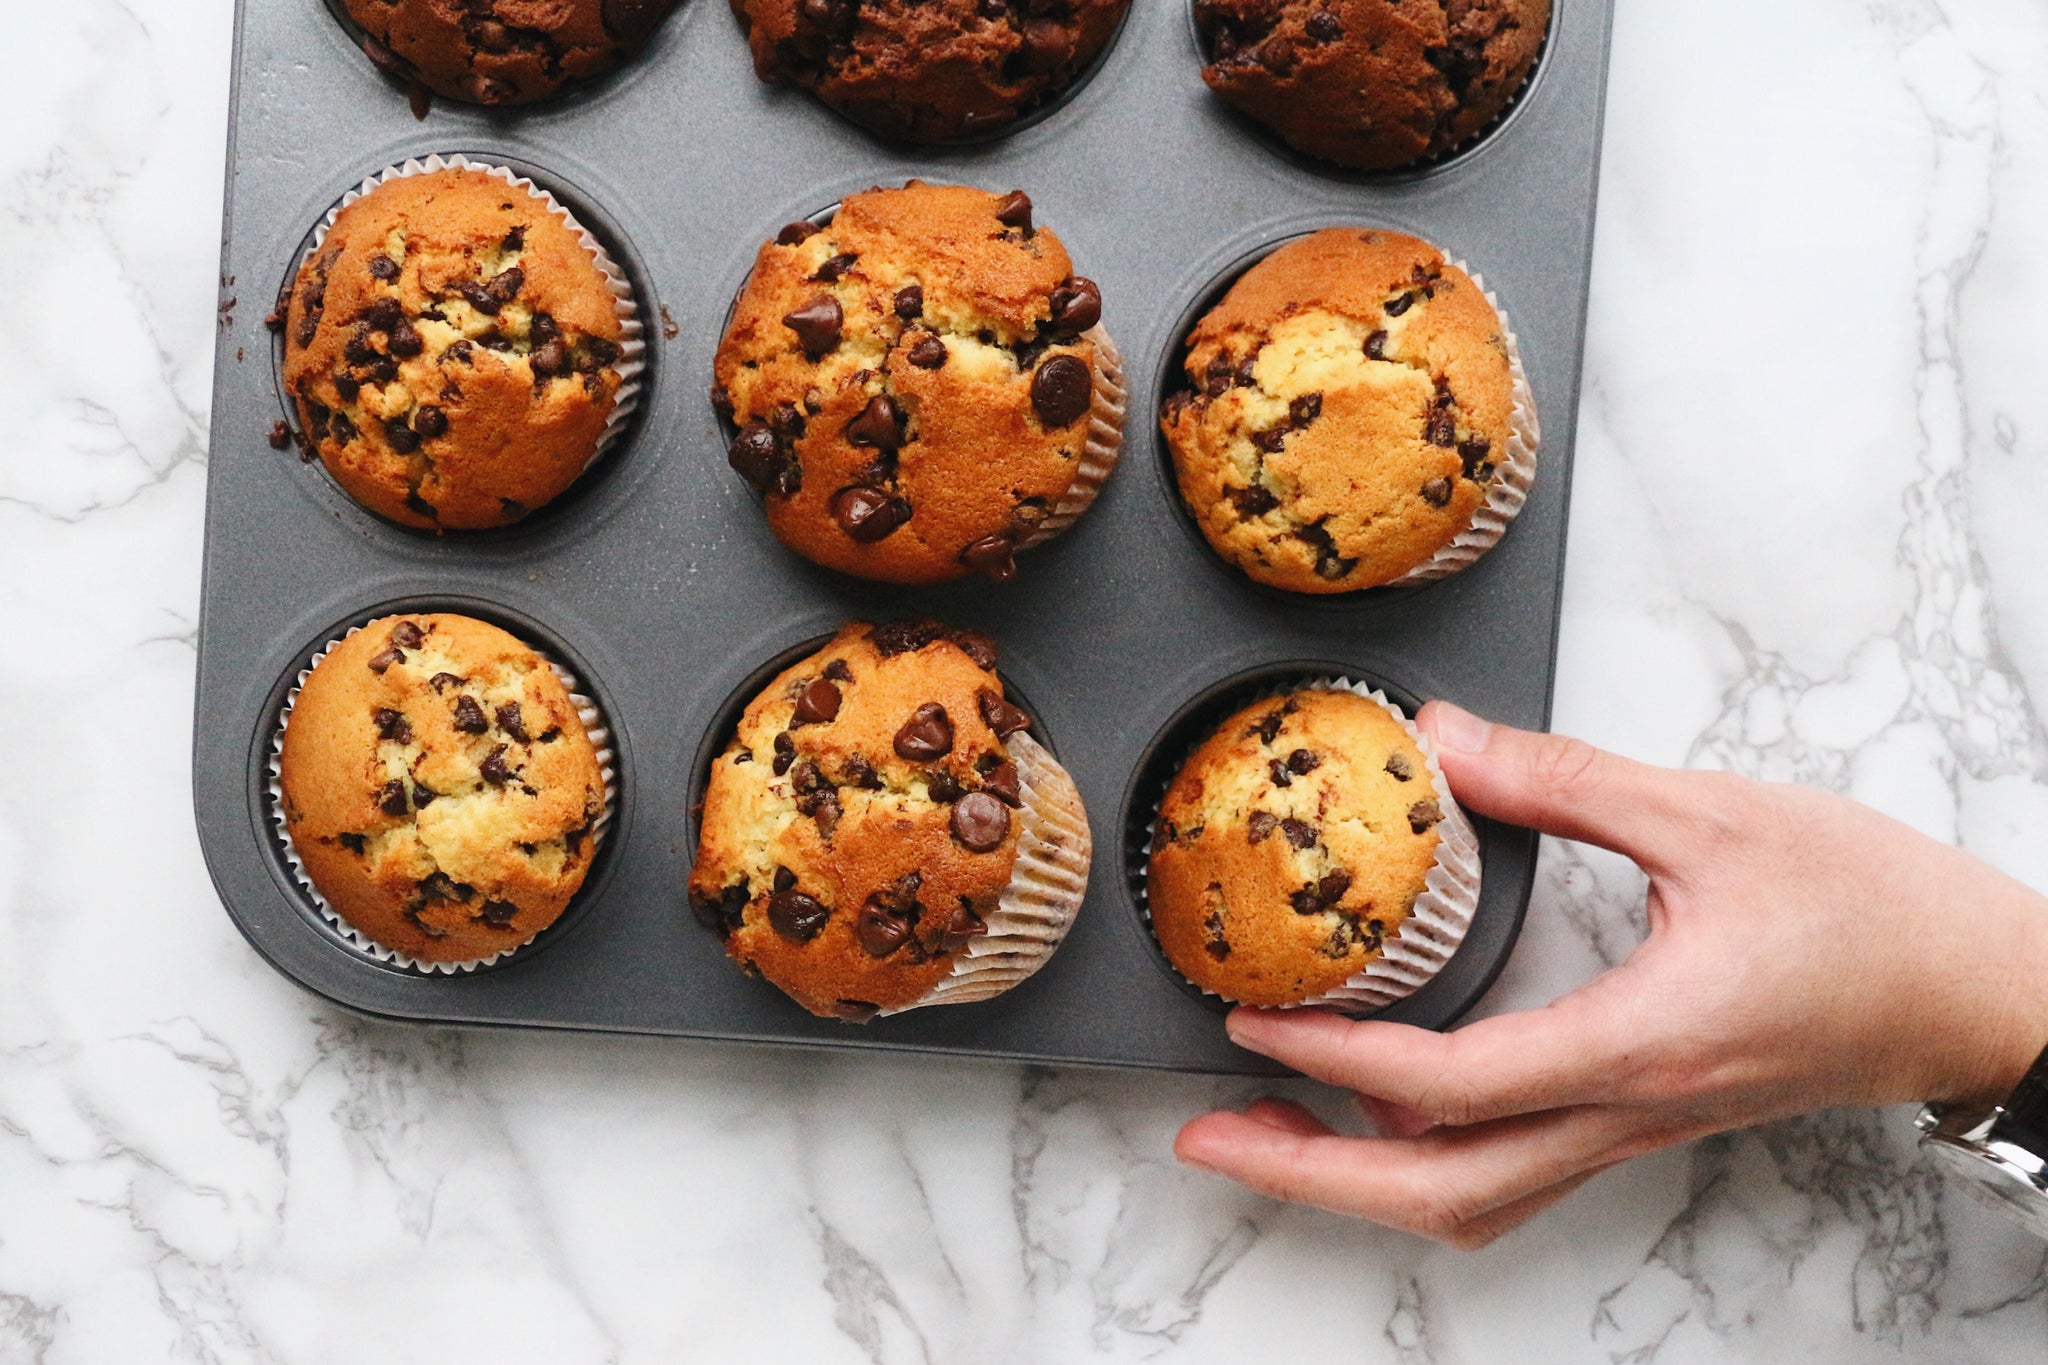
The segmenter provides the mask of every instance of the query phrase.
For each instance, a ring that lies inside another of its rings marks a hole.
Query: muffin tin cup
[[[1085,899],[1092,853],[1091,829],[1079,792],[1064,768],[1027,733],[1018,732],[1005,743],[1020,778],[1022,804],[1016,815],[1020,828],[1016,865],[995,911],[987,920],[988,932],[973,939],[955,958],[950,973],[913,1004],[881,1012],[885,1016],[933,1005],[963,1004],[988,999],[1012,988],[1044,966],[1064,940]]]
[[[1487,289],[1481,276],[1459,259],[1450,263],[1469,277],[1495,311],[1510,365],[1511,405],[1507,446],[1485,499],[1466,528],[1422,564],[1381,586],[1410,587],[1433,582],[1470,566],[1499,541],[1527,501],[1536,476],[1541,437],[1535,402],[1512,323],[1493,291]]]
[[[1094,503],[1120,459],[1127,417],[1127,388],[1122,356],[1105,330],[1097,324],[1082,335],[1095,345],[1097,359],[1088,421],[1089,427],[1074,479],[1051,514],[1018,548],[1028,549],[1044,543],[1070,527]]]
[[[296,701],[313,671],[343,642],[365,628],[357,624],[321,647],[298,674],[288,691],[268,746],[266,813],[291,876],[325,922],[348,948],[386,966],[428,975],[469,973],[499,964],[533,942],[533,938],[481,958],[450,962],[421,960],[376,942],[360,931],[337,911],[314,883],[290,836],[284,809],[281,768],[284,739]],[[578,678],[546,652],[522,640],[522,644],[545,662],[564,687],[593,746],[603,783],[603,809],[591,828],[593,858],[602,845],[617,804],[615,755],[610,743],[611,731],[594,699],[579,691]]]
[[[1245,696],[1241,705],[1260,699],[1277,699],[1298,690],[1346,691],[1373,701],[1397,721],[1422,752],[1441,814],[1435,860],[1407,917],[1387,933],[1381,952],[1367,966],[1328,992],[1277,1007],[1287,1009],[1322,1007],[1356,1017],[1374,1013],[1416,992],[1441,972],[1467,936],[1478,910],[1481,888],[1480,848],[1476,831],[1451,792],[1427,737],[1378,687],[1346,678],[1319,677],[1283,686],[1271,686]],[[1177,980],[1210,998],[1237,1005],[1235,999],[1191,981],[1160,953]],[[1156,836],[1158,811],[1171,784],[1170,778],[1154,805],[1146,829],[1147,848]],[[1209,736],[1206,732],[1189,744],[1173,770],[1177,772]],[[1151,932],[1150,903],[1140,894],[1139,910]]]
[[[603,431],[576,478],[583,479],[605,454],[617,445],[640,402],[647,347],[641,307],[629,278],[601,240],[586,227],[551,192],[512,168],[472,159],[463,153],[433,154],[387,166],[341,196],[315,226],[309,246],[294,265],[285,287],[287,297],[300,269],[315,256],[343,210],[382,185],[396,179],[448,170],[477,170],[501,180],[537,199],[569,229],[589,252],[611,293],[622,334],[619,359],[614,366],[621,380]]]

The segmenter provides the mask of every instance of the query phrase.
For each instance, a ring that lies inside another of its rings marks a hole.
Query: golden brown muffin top
[[[1216,551],[1260,582],[1308,594],[1345,592],[1385,583],[1422,564],[1465,529],[1482,503],[1508,445],[1514,386],[1501,319],[1471,278],[1422,240],[1379,229],[1329,228],[1281,247],[1247,271],[1190,333],[1184,367],[1191,388],[1170,397],[1160,416],[1185,502]]]
[[[699,918],[723,937],[729,955],[819,1016],[862,1021],[881,1009],[909,1007],[951,971],[956,954],[981,933],[1010,881],[1018,853],[1019,776],[1003,742],[1028,720],[1005,700],[988,640],[928,621],[898,621],[879,626],[851,623],[817,652],[783,670],[745,710],[735,737],[712,767],[688,894]]]
[[[1379,703],[1347,691],[1308,689],[1250,704],[1232,715],[1190,756],[1168,789],[1154,833],[1146,896],[1155,934],[1174,968],[1196,984],[1238,1003],[1267,1006],[1301,1002],[1331,990],[1367,966],[1407,916],[1435,860],[1442,812],[1426,759],[1408,731]]]
[[[1390,169],[1454,151],[1491,122],[1525,86],[1547,30],[1551,0],[1196,0],[1196,20],[1212,59],[1202,77],[1230,103],[1273,129],[1295,149],[1351,168]]]
[[[601,76],[631,55],[649,37],[675,5],[675,0],[342,0],[350,17],[360,26],[363,48],[380,67],[441,95],[485,105],[515,105],[547,98],[571,83]]]
[[[1000,128],[1074,83],[1115,34],[1129,0],[864,0],[732,0],[732,9],[746,26],[757,75],[764,81],[783,81],[806,88],[853,120],[883,135],[923,141],[954,139]]]
[[[318,250],[299,270],[286,314],[285,382],[300,411],[302,438],[349,494],[373,510],[400,523],[427,528],[478,528],[512,523],[560,493],[580,474],[597,447],[617,394],[623,332],[610,286],[585,244],[534,194],[478,169],[450,169],[393,178],[341,210]]]
[[[1014,573],[1012,554],[1055,509],[1080,468],[1100,359],[1086,332],[1100,318],[1100,292],[1079,276],[1054,233],[1034,226],[1028,196],[914,182],[849,196],[827,227],[792,223],[762,248],[716,355],[714,402],[740,428],[728,460],[763,495],[771,529],[786,545],[818,563],[864,577],[904,583],[935,583],[975,569],[1003,579]]]
[[[340,915],[373,941],[425,961],[469,961],[520,945],[554,921],[583,881],[593,852],[591,830],[604,808],[603,776],[584,725],[556,673],[528,647],[496,626],[458,615],[428,613],[380,618],[345,639],[314,667],[290,713],[280,757],[286,831],[315,885]]]

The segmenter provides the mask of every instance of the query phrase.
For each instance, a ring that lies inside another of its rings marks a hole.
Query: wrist
[[[1956,1012],[1950,1047],[1922,1099],[1966,1110],[1984,1111],[2007,1098],[2048,1046],[2048,900],[2016,886],[2005,916],[2007,932],[1978,941],[1975,980]]]

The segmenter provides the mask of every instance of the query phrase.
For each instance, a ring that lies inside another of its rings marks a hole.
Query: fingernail
[[[1432,709],[1431,716],[1433,735],[1441,749],[1468,754],[1481,754],[1489,745],[1492,727],[1490,723],[1450,703],[1437,701]]]
[[[1233,1043],[1247,1050],[1260,1051],[1259,1042],[1264,1030],[1265,1011],[1241,1006],[1233,1010],[1226,1018],[1226,1032]]]

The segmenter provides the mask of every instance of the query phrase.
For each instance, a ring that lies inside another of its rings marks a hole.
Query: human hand
[[[1273,1098],[1191,1120],[1175,1141],[1179,1158],[1275,1197],[1353,1214],[1469,1248],[1485,1245],[1620,1160],[1698,1137],[1825,1107],[1920,1100],[1994,1103],[2013,1088],[2048,1041],[2048,900],[1979,861],[1854,802],[1811,789],[1638,764],[1566,738],[1497,727],[1441,702],[1418,715],[1458,801],[1481,814],[1624,853],[1649,874],[1649,936],[1624,963],[1539,1010],[1498,1016],[1443,1034],[1391,1022],[1351,1021],[1318,1010],[1234,1010],[1227,1023],[1233,1041],[1316,1079],[1353,1090],[1381,1137],[1341,1137],[1300,1105]]]

